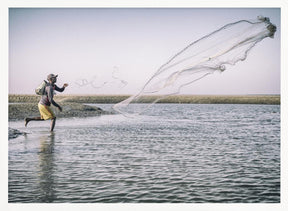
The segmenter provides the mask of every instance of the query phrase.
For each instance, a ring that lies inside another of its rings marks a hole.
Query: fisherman
[[[51,123],[50,130],[52,132],[55,126],[56,121],[56,117],[50,107],[51,103],[61,111],[62,111],[62,107],[56,103],[53,99],[54,94],[54,90],[59,92],[63,92],[68,85],[69,84],[65,83],[64,84],[62,88],[60,88],[55,84],[57,80],[58,75],[50,74],[47,77],[48,82],[45,89],[45,93],[41,98],[38,104],[38,108],[40,112],[40,117],[29,118],[25,118],[25,128],[29,122],[32,121],[42,121],[46,120],[51,119]]]

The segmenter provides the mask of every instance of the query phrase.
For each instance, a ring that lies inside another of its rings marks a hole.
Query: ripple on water
[[[243,105],[168,105],[155,105],[154,113],[132,119],[117,115],[110,115],[98,117],[81,119],[64,119],[57,121],[55,133],[48,133],[49,125],[45,122],[38,124],[32,124],[27,128],[23,128],[23,122],[10,123],[10,127],[29,132],[26,136],[20,136],[9,141],[9,202],[93,202],[98,203],[123,202],[130,203],[141,202],[146,203],[150,202],[157,203],[167,202],[174,203],[228,203],[280,203],[280,125],[279,106]]]

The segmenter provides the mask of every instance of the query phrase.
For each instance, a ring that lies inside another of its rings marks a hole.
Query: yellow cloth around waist
[[[39,103],[38,106],[39,111],[41,116],[41,120],[42,119],[46,120],[55,118],[55,115],[51,109],[50,106],[43,105]]]

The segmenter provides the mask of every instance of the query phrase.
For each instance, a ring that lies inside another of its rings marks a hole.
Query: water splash
[[[173,95],[178,94],[183,87],[193,83],[217,71],[222,72],[226,70],[226,65],[235,65],[237,62],[245,60],[250,50],[260,41],[267,37],[273,38],[274,34],[276,31],[276,26],[270,23],[269,18],[260,16],[255,20],[242,20],[232,23],[230,23],[215,31],[193,42],[172,57],[158,69],[150,79],[144,85],[140,92],[113,106],[113,109],[125,115],[132,114],[139,114],[145,111],[145,109],[138,110],[139,107],[132,104],[137,103],[149,103],[146,109],[161,99]],[[154,95],[157,97],[150,97]]]
[[[115,67],[114,65],[113,70],[108,77],[104,78],[102,74],[101,78],[96,75],[91,76],[93,77],[87,78],[79,78],[73,83],[76,85],[80,88],[90,86],[95,89],[100,89],[104,87],[105,86],[113,86],[117,88],[117,89],[121,89],[125,87],[128,83],[128,82],[122,79],[119,75],[119,69],[116,65]]]

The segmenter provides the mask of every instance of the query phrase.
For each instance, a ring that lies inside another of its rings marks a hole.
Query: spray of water
[[[84,78],[79,78],[73,83],[76,85],[80,88],[90,86],[95,89],[100,89],[104,87],[105,86],[111,86],[113,85],[119,89],[124,88],[128,83],[128,82],[120,78],[119,73],[118,67],[116,65],[113,69],[113,72],[108,77],[108,78],[103,77],[99,77],[96,75],[92,76],[94,77]]]
[[[267,37],[273,37],[276,30],[276,26],[270,23],[269,18],[260,16],[255,20],[242,20],[228,24],[217,30],[193,42],[172,57],[158,69],[150,79],[144,85],[140,92],[113,106],[114,109],[119,112],[126,115],[131,114],[139,114],[144,111],[143,107],[139,110],[137,110],[138,106],[135,106],[135,103],[146,102],[148,104],[147,108],[165,97],[177,94],[180,92],[181,88],[197,81],[217,71],[224,72],[227,65],[235,65],[237,62],[245,60],[250,50],[260,41]],[[149,97],[154,95],[158,96],[153,98],[152,97],[149,103]]]

